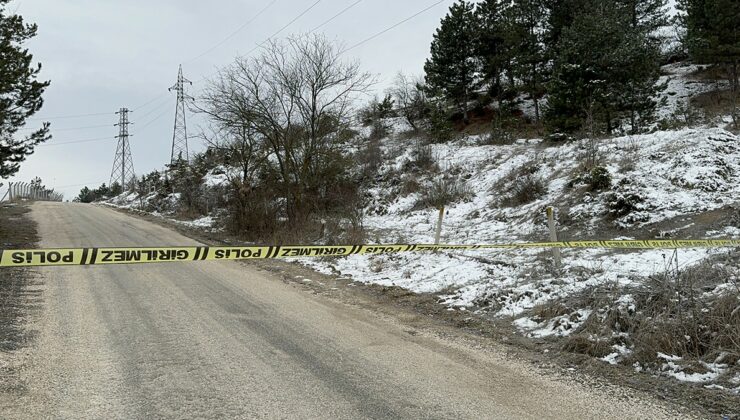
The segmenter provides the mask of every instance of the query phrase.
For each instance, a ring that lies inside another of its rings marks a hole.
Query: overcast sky
[[[116,147],[116,111],[123,106],[132,109],[131,146],[135,169],[139,175],[164,166],[169,161],[175,110],[175,96],[166,91],[176,80],[178,65],[182,63],[185,75],[194,82],[230,63],[238,55],[249,51],[313,4],[316,0],[277,0],[258,18],[227,40],[223,41],[250,20],[273,0],[219,0],[218,5],[200,0],[16,0],[7,6],[9,11],[17,10],[27,21],[39,24],[38,36],[27,44],[36,60],[43,65],[43,78],[53,82],[44,95],[45,105],[37,117],[52,121],[53,140],[41,147],[22,164],[21,171],[9,181],[29,181],[36,176],[71,200],[83,185],[96,186],[103,182],[108,183]],[[378,75],[381,90],[399,71],[421,75],[433,33],[453,0],[446,0],[401,26],[351,51],[349,55],[359,60],[365,70]],[[363,0],[318,31],[347,45],[353,45],[433,4],[439,0]],[[315,7],[282,32],[280,36],[308,32],[351,5],[358,0],[320,0]],[[197,134],[198,116],[188,115],[189,134]],[[99,113],[110,113],[105,115],[58,119],[53,117]],[[103,138],[107,139],[63,145],[54,143]],[[189,93],[197,98],[202,82],[190,88]],[[193,139],[191,149],[203,149],[197,139]]]

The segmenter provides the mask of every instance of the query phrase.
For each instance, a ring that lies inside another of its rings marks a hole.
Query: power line
[[[263,41],[255,46],[252,50],[248,51],[245,55],[246,56],[250,54],[255,51],[266,43],[271,39],[279,34],[306,14],[321,2],[323,0],[317,0],[313,4],[303,11],[289,22],[274,33]]]
[[[170,100],[168,95],[167,99],[158,105],[142,115],[138,115],[136,119],[142,120],[149,116],[150,115],[161,110],[169,105]]]
[[[364,44],[386,33],[407,22],[422,14],[440,4],[446,0],[439,0],[431,5],[401,21],[361,41],[351,46],[342,52],[347,52]]]
[[[57,143],[48,143],[40,144],[36,147],[48,147],[65,145],[72,144],[92,142],[100,141],[105,140],[110,140],[116,138],[114,137],[100,137],[98,138],[87,139],[81,140],[76,140]]]
[[[263,45],[294,23],[318,5],[322,0],[318,0],[300,13],[289,22],[279,29],[274,33],[243,55],[247,56],[258,49]],[[323,23],[318,27],[320,27],[327,23],[328,23],[348,10],[356,5],[359,1],[342,11],[338,14]],[[217,74],[219,70],[210,74],[202,77],[193,83],[199,83],[205,80],[209,77]]]
[[[111,124],[105,124],[107,125],[86,126],[80,127],[64,128],[58,129],[51,127],[50,128],[51,132],[66,131],[74,131],[90,129],[110,127],[113,125]],[[23,128],[20,130],[27,131],[34,130],[38,130],[41,128]]]
[[[221,41],[199,55],[184,62],[186,64],[190,63],[206,55],[222,45],[235,36],[247,26],[252,23],[275,3],[279,0],[273,0],[269,3],[254,16]],[[139,110],[167,95],[168,93],[163,93],[148,101],[138,106],[133,108],[133,112]],[[196,83],[206,79],[207,76],[195,82]]]
[[[132,109],[131,112],[134,112],[139,110],[162,98],[165,96],[168,96],[169,91],[158,95],[152,99],[147,101],[144,103]]]
[[[94,181],[92,182],[91,182],[76,184],[60,186],[55,186],[55,189],[69,188],[73,187],[86,186],[90,185],[101,184],[105,183],[105,181]]]
[[[310,33],[314,32],[342,15],[348,11],[353,8],[358,4],[362,2],[364,0],[357,0],[357,1],[344,9],[338,13],[311,30],[308,32]]]
[[[165,109],[164,112],[161,113],[151,120],[144,124],[140,126],[139,125],[138,132],[142,131],[146,128],[150,126],[150,125],[158,120],[171,111],[169,109]]]
[[[222,45],[231,39],[235,36],[250,24],[252,23],[266,11],[277,2],[277,0],[273,0],[263,8],[254,16],[230,34],[228,36],[199,55],[184,62],[184,64],[188,64],[208,54]]]
[[[40,121],[60,119],[71,119],[87,117],[100,116],[106,116],[115,115],[115,113],[108,112],[106,113],[97,113],[85,114],[71,115],[59,116],[40,118],[33,118],[27,119],[30,121]]]

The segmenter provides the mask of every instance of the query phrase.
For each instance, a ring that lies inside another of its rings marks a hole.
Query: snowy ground
[[[370,243],[432,243],[438,211],[418,205],[425,191],[433,182],[445,179],[466,185],[469,197],[446,207],[441,242],[455,244],[498,243],[549,239],[544,209],[554,206],[562,240],[682,238],[720,237],[740,238],[740,225],[708,226],[694,218],[712,211],[740,205],[740,138],[722,129],[706,127],[622,137],[592,142],[587,140],[556,145],[543,145],[541,140],[521,140],[512,145],[481,146],[481,138],[473,136],[445,144],[433,145],[433,155],[439,169],[433,172],[409,171],[415,158],[414,141],[392,135],[382,143],[384,162],[380,169],[379,182],[371,188],[364,222]],[[535,338],[568,336],[592,314],[588,307],[540,322],[529,310],[600,285],[629,286],[643,283],[647,277],[667,271],[672,250],[615,251],[587,249],[563,251],[563,265],[560,271],[553,270],[550,250],[516,250],[448,252],[362,256],[326,259],[302,259],[298,261],[323,273],[340,275],[360,282],[402,287],[415,292],[436,294],[453,310],[481,311],[496,317],[509,317],[521,333]],[[545,194],[528,204],[509,206],[500,192],[518,179],[515,175],[525,167],[535,168],[533,176],[543,181]],[[680,64],[668,67],[667,113],[689,95],[715,88],[705,83],[691,83],[686,77],[697,68]],[[577,179],[587,155],[595,154],[599,165],[607,168],[613,184],[607,192],[590,191]],[[684,373],[676,356],[665,355],[662,373],[680,380],[710,383],[726,368],[720,363],[708,364],[704,373]],[[727,250],[692,249],[677,252],[681,268],[692,266]],[[112,205],[133,209],[142,208],[154,195],[139,198],[131,193],[112,200]],[[609,213],[618,198],[630,198],[634,208],[626,214]],[[630,353],[630,349],[615,344],[613,352],[601,360],[614,364]],[[216,217],[209,216],[183,224],[206,229],[218,229]],[[211,188],[225,183],[224,167],[208,175],[203,183]],[[418,192],[406,193],[401,185],[412,180],[421,186]],[[615,303],[630,306],[631,296],[624,293]],[[732,279],[716,287],[716,291],[729,290]],[[397,120],[392,131],[401,131],[404,125]],[[174,207],[179,197],[172,195],[168,197]],[[655,232],[663,223],[670,228]],[[740,393],[740,377],[734,379]]]
[[[545,148],[525,141],[509,146],[477,146],[478,139],[470,137],[454,143],[433,146],[441,170],[433,175],[420,175],[417,180],[423,187],[440,178],[454,176],[467,184],[473,196],[446,208],[442,243],[494,243],[549,239],[544,210],[551,205],[559,209],[558,218],[580,227],[575,229],[563,227],[569,239],[652,239],[641,228],[740,204],[740,138],[721,129],[702,128],[623,137],[597,142],[602,163],[609,171],[617,192],[639,196],[644,200],[630,214],[615,218],[608,217],[608,194],[591,193],[579,194],[567,185],[575,176],[588,141]],[[665,273],[672,255],[672,250],[650,250],[629,252],[593,250],[563,250],[563,269],[556,275],[551,268],[550,251],[526,250],[479,251],[450,253],[356,256],[327,260],[305,259],[301,262],[321,272],[345,276],[360,282],[402,287],[416,292],[438,294],[444,303],[457,310],[477,310],[509,318],[524,334],[537,338],[569,335],[587,319],[591,311],[585,307],[572,313],[539,322],[527,312],[538,305],[566,298],[586,289],[602,285],[630,286],[643,283],[648,276]],[[370,192],[374,200],[365,219],[370,241],[380,243],[431,243],[438,212],[433,209],[417,209],[422,192],[403,195],[397,183],[390,180],[413,159],[413,147],[408,141],[388,140],[383,147],[390,158],[381,170],[388,180],[372,188]],[[541,198],[525,205],[512,207],[501,206],[494,188],[503,178],[529,162],[537,162],[537,175],[546,183],[547,192]],[[686,226],[662,233],[669,237],[692,238],[705,237],[739,237],[740,226],[727,226],[707,232],[687,221]],[[720,374],[721,364],[707,366],[707,373],[686,374],[675,361],[664,364],[663,373],[676,379],[709,383]],[[678,251],[679,266],[686,268],[728,250],[691,249]],[[631,350],[616,345],[614,352],[602,360],[614,364]],[[627,235],[604,236],[604,225]],[[718,290],[731,286],[729,278]]]

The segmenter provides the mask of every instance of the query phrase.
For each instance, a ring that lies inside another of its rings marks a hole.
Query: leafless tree
[[[350,122],[356,100],[367,91],[374,81],[370,75],[361,71],[358,62],[344,61],[340,49],[321,35],[308,35],[281,41],[272,41],[265,45],[258,56],[240,58],[212,81],[204,96],[202,111],[207,114],[218,131],[221,140],[212,138],[212,142],[229,145],[233,153],[236,149],[245,180],[252,169],[263,168],[275,178],[274,190],[280,193],[284,199],[286,216],[291,220],[311,212],[321,204],[338,176],[343,172],[344,159],[339,146],[350,137]]]
[[[399,109],[399,114],[404,117],[412,128],[417,132],[419,128],[418,123],[426,116],[428,109],[428,101],[423,88],[424,80],[420,77],[410,77],[399,71],[396,77],[393,85],[389,91],[398,105]]]

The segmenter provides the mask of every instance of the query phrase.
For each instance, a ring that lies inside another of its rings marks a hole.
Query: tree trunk
[[[738,63],[736,59],[732,64],[731,71],[729,71],[730,76],[731,96],[731,106],[732,108],[731,112],[733,123],[734,128],[738,129],[737,101],[738,91],[738,83],[739,85],[738,76]]]

